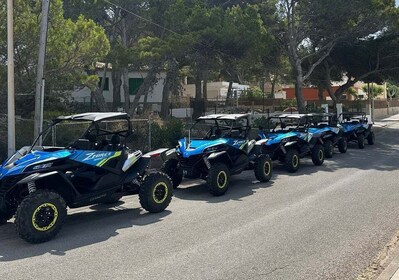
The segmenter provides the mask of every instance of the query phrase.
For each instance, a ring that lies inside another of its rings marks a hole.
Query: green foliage
[[[45,76],[46,82],[46,95],[58,99],[58,103],[62,102],[66,103],[67,97],[64,92],[72,89],[76,86],[83,86],[89,79],[85,75],[85,70],[94,67],[95,63],[103,58],[109,50],[109,43],[103,27],[79,14],[74,21],[63,16],[63,2],[59,0],[53,0],[50,5],[48,32],[46,52]],[[41,19],[41,1],[15,0],[14,5],[15,77],[16,93],[33,93],[35,88],[39,41],[39,34]],[[1,1],[0,6],[0,53],[6,53],[6,1]],[[17,106],[17,114],[29,116],[34,104],[21,99],[16,102],[21,102],[25,106]],[[6,57],[0,57],[0,81],[4,81],[5,79]],[[5,91],[7,84],[0,82],[0,91]],[[46,107],[50,104],[45,103]]]
[[[177,145],[177,140],[183,137],[183,133],[184,127],[182,122],[179,119],[173,118],[171,120],[166,122],[162,125],[155,122],[151,124],[152,134],[152,148],[173,147]]]
[[[383,93],[384,91],[384,87],[377,85],[373,84],[371,85],[370,86],[370,92],[373,98],[374,98]],[[367,93],[369,93],[369,90],[368,85],[363,85],[362,90]]]
[[[387,83],[387,94],[389,98],[399,98],[399,86],[397,84]]]
[[[253,101],[262,99],[267,96],[263,93],[259,87],[251,87],[240,95],[239,99],[242,100],[244,100]]]

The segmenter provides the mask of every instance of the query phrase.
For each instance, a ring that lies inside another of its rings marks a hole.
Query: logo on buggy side
[[[83,161],[87,161],[91,160],[96,161],[104,159],[104,158],[112,156],[113,153],[112,152],[100,153],[96,153],[92,152],[94,153],[87,153],[84,158]]]

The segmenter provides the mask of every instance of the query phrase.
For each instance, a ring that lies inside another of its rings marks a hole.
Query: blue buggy
[[[198,118],[193,126],[189,129],[188,136],[178,141],[178,147],[165,151],[162,155],[164,162],[161,170],[172,178],[173,184],[176,189],[181,182],[183,177],[192,179],[199,178],[206,180],[207,186],[210,193],[217,196],[224,194],[228,189],[231,175],[238,174],[249,167],[250,163],[250,156],[255,146],[255,140],[249,141],[248,136],[250,129],[250,119],[248,114],[214,114]],[[272,166],[270,158],[266,155],[260,155],[253,158],[253,163],[255,167],[255,176],[260,181],[265,182],[269,181],[272,175]]]
[[[23,147],[0,166],[0,223],[4,224],[15,215],[15,222],[17,231],[20,237],[31,243],[38,243],[50,240],[59,232],[66,218],[68,208],[75,208],[100,203],[113,203],[126,195],[138,194],[141,206],[149,212],[159,212],[164,210],[169,204],[172,198],[173,189],[171,179],[166,175],[160,172],[148,173],[147,169],[152,153],[144,155],[140,150],[131,150],[126,145],[126,139],[132,132],[130,120],[126,113],[86,113],[76,115],[59,117],[55,119],[49,127],[45,129],[30,147]],[[64,143],[71,142],[62,146],[51,146],[37,145],[39,137],[43,137],[43,142],[47,144],[46,135],[56,125],[61,126],[67,123],[74,126],[74,130],[66,133],[59,129],[59,133],[63,133]]]
[[[306,156],[310,156],[314,165],[322,165],[324,161],[324,151],[323,142],[320,135],[314,134],[309,130],[310,124],[310,117],[306,114],[281,114],[283,115],[273,116],[268,118],[267,127],[260,127],[260,129],[256,144],[257,149],[256,154],[265,154],[270,156],[272,160],[278,160],[283,163],[287,171],[292,173],[298,171],[300,164],[300,159]]]
[[[338,147],[338,150],[342,153],[346,153],[347,149],[347,144],[346,139],[343,135],[343,128],[339,125],[335,114],[319,113],[310,113],[312,114],[307,114],[310,122],[309,129],[309,133],[314,135],[320,137],[324,147],[325,157],[328,158],[332,158],[334,153],[334,147]]]
[[[349,142],[354,142],[358,144],[359,149],[364,149],[365,145],[366,138],[369,145],[374,145],[375,141],[375,134],[372,127],[372,124],[368,122],[368,118],[367,118],[365,113],[353,112],[346,112],[341,114],[340,114],[339,118],[340,122],[340,126],[342,127],[343,131],[343,137]]]

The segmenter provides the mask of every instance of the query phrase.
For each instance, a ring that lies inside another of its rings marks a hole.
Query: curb
[[[399,280],[399,248],[396,248],[395,251],[394,255],[393,253],[393,258],[389,265],[388,265],[376,279],[377,280]]]

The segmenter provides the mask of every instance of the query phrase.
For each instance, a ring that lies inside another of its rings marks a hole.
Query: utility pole
[[[7,104],[8,112],[8,156],[11,156],[15,151],[15,102],[14,97],[15,99],[14,88],[14,51],[13,28],[13,0],[7,0],[7,38],[8,46],[7,50],[8,54],[7,59],[8,64],[7,68],[8,74],[8,100]]]
[[[50,0],[42,0],[42,16],[40,33],[39,50],[38,65],[37,70],[36,87],[35,104],[34,127],[34,138],[36,139],[39,134],[43,124],[43,108],[41,108],[43,103],[42,100],[44,100],[44,68],[46,48],[47,38],[47,33],[48,17]],[[41,145],[41,138],[38,144]]]

